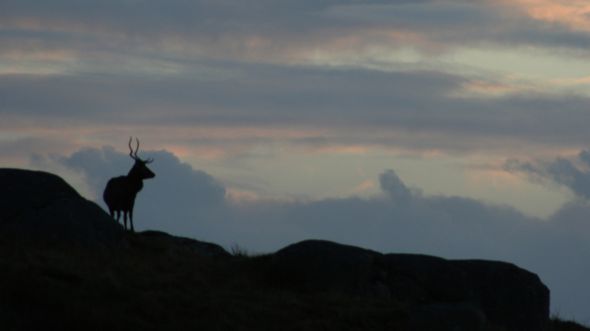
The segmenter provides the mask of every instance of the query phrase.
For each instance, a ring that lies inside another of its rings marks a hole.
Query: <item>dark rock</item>
[[[276,284],[285,287],[310,291],[336,291],[369,297],[390,298],[417,308],[418,315],[413,315],[413,320],[417,322],[416,316],[432,315],[431,320],[444,319],[445,314],[453,322],[436,330],[453,330],[453,324],[461,330],[468,329],[478,330],[481,320],[486,320],[492,325],[509,330],[543,330],[549,320],[549,291],[536,275],[509,263],[476,260],[454,261],[430,256],[406,254],[382,254],[370,250],[318,240],[308,240],[286,247],[273,255],[272,278]]]
[[[550,308],[550,291],[541,281],[539,277],[535,274],[509,263],[477,260],[468,260],[464,261],[451,261],[457,268],[465,272],[467,276],[466,283],[468,289],[476,289],[478,290],[464,293],[471,301],[479,303],[481,307],[490,321],[511,330],[542,330],[549,320]]]
[[[549,317],[549,290],[536,275],[509,263],[492,261],[470,260],[449,261],[439,258],[419,255],[401,254],[388,254],[383,257],[388,276],[387,282],[393,293],[404,300],[416,303],[433,302],[470,302],[480,307],[490,322],[495,325],[500,325],[510,330],[541,330],[548,321]]]
[[[0,169],[0,232],[13,239],[41,239],[47,241],[59,243],[73,243],[85,245],[110,244],[120,241],[123,237],[123,229],[108,215],[94,203],[83,198],[68,184],[58,176],[45,172],[14,169]]]
[[[138,237],[143,237],[151,242],[159,242],[165,245],[170,249],[172,254],[174,254],[181,250],[208,257],[231,257],[231,254],[220,246],[216,244],[200,241],[188,238],[173,236],[164,232],[158,231],[151,230],[138,233]]]
[[[410,314],[408,331],[478,331],[485,330],[486,324],[486,318],[484,313],[477,307],[471,304],[443,303],[436,303],[417,307]]]
[[[368,250],[321,240],[307,240],[284,248],[275,253],[273,257],[273,267],[274,279],[282,283],[281,285],[294,287],[299,290],[314,291],[335,291],[350,294],[359,294],[379,292],[378,283],[372,280],[379,276],[374,268],[376,259],[380,256],[380,253]]]
[[[366,249],[319,240],[308,240],[287,247],[271,255],[255,260],[270,283],[262,282],[267,286],[301,292],[331,292],[369,299],[378,299],[380,303],[391,303],[403,308],[409,330],[485,330],[491,327],[509,331],[532,330],[545,330],[549,322],[549,291],[537,275],[509,263],[477,260],[452,261],[430,256],[405,254],[383,254]],[[0,234],[3,239],[30,239],[63,244],[70,243],[88,245],[123,244],[144,256],[163,256],[172,258],[187,257],[192,261],[194,254],[210,257],[231,258],[230,254],[218,245],[169,235],[159,231],[148,231],[135,235],[126,236],[123,228],[95,204],[83,198],[62,179],[49,173],[12,169],[0,169]],[[81,283],[78,273],[51,267],[42,270],[43,279],[71,284]],[[239,263],[233,267],[243,266]]]
[[[464,294],[469,289],[464,289],[466,275],[459,269],[455,267],[446,260],[438,257],[414,254],[387,254],[382,256],[379,261],[381,267],[386,275],[386,283],[389,287],[393,296],[406,302],[417,304],[422,304],[432,302],[462,302]]]

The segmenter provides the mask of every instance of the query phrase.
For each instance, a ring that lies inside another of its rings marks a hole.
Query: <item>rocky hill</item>
[[[119,226],[98,206],[94,203],[85,199],[60,177],[44,172],[13,169],[0,169],[0,233],[18,237],[22,239],[43,239],[55,242],[70,243],[89,245],[105,244],[121,241],[123,234],[123,229]]]
[[[240,254],[230,254],[218,245],[172,236],[155,230],[129,235],[97,206],[83,198],[63,180],[52,174],[11,169],[0,169],[0,305],[0,327],[5,330],[66,329],[102,330],[109,329],[181,330],[188,329],[215,330],[434,330],[589,330],[574,323],[549,319],[549,290],[536,275],[509,263],[477,260],[452,261],[430,256],[405,254],[384,254],[364,249],[321,240],[309,240],[291,245],[272,254],[250,257]]]

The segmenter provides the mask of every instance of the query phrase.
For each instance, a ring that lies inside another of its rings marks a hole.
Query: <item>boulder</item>
[[[549,321],[549,290],[535,274],[509,263],[477,260],[448,260],[431,256],[407,254],[383,254],[370,250],[319,240],[308,240],[284,248],[273,255],[271,277],[277,285],[298,290],[317,291],[334,291],[363,296],[385,298],[404,303],[413,308],[410,317],[410,328],[434,330],[482,330],[484,322],[508,330],[543,330]],[[433,322],[437,327],[421,325],[420,320],[427,321],[445,320],[445,324]]]
[[[364,294],[377,289],[378,284],[372,280],[379,276],[374,272],[380,272],[374,268],[376,259],[381,255],[377,252],[352,246],[338,244],[322,240],[308,240],[282,248],[272,256],[272,271],[275,276],[271,279],[283,283],[279,285],[292,287],[304,291],[329,291],[342,292],[348,294]]]
[[[486,314],[487,318],[493,323],[501,325],[510,330],[543,330],[549,321],[550,309],[550,292],[537,275],[510,263],[494,261],[470,260],[449,262],[467,275],[465,288],[472,291],[463,293],[470,301],[478,304]]]
[[[417,304],[442,302],[447,303],[468,303],[480,309],[491,324],[501,326],[509,330],[542,330],[549,320],[549,290],[535,274],[509,263],[494,261],[472,260],[447,260],[430,256],[406,254],[388,254],[383,256],[382,264],[387,274],[386,282],[395,297]]]
[[[85,199],[60,177],[46,172],[15,169],[0,169],[0,232],[8,238],[12,238],[16,240],[27,239],[42,240],[57,243],[74,243],[84,245],[109,244],[119,242],[124,234],[123,228],[118,224],[96,204]]]

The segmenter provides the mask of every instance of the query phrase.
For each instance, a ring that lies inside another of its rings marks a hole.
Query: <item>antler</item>
[[[151,163],[155,160],[152,158],[148,158],[148,159],[144,161],[137,155],[139,148],[140,143],[137,137],[136,140],[136,145],[135,152],[133,149],[131,145],[132,141],[133,141],[133,137],[130,137],[128,144],[130,151],[129,156],[134,160],[138,160],[143,162],[147,164]]]
[[[131,145],[133,139],[134,138],[130,137],[128,144],[130,151],[129,155],[130,155],[131,158],[135,160],[139,159],[139,156],[138,158],[137,154],[139,147],[139,141],[136,137],[136,148],[134,152],[133,149]]]
[[[140,143],[137,137],[136,139],[136,148],[134,153],[135,157],[136,157],[140,158],[137,155],[139,149],[139,145]]]

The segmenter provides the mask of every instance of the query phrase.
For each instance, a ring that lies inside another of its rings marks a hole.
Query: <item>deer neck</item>
[[[138,172],[134,171],[134,169],[131,169],[127,176],[127,177],[129,181],[137,190],[138,192],[143,186],[143,179]]]

